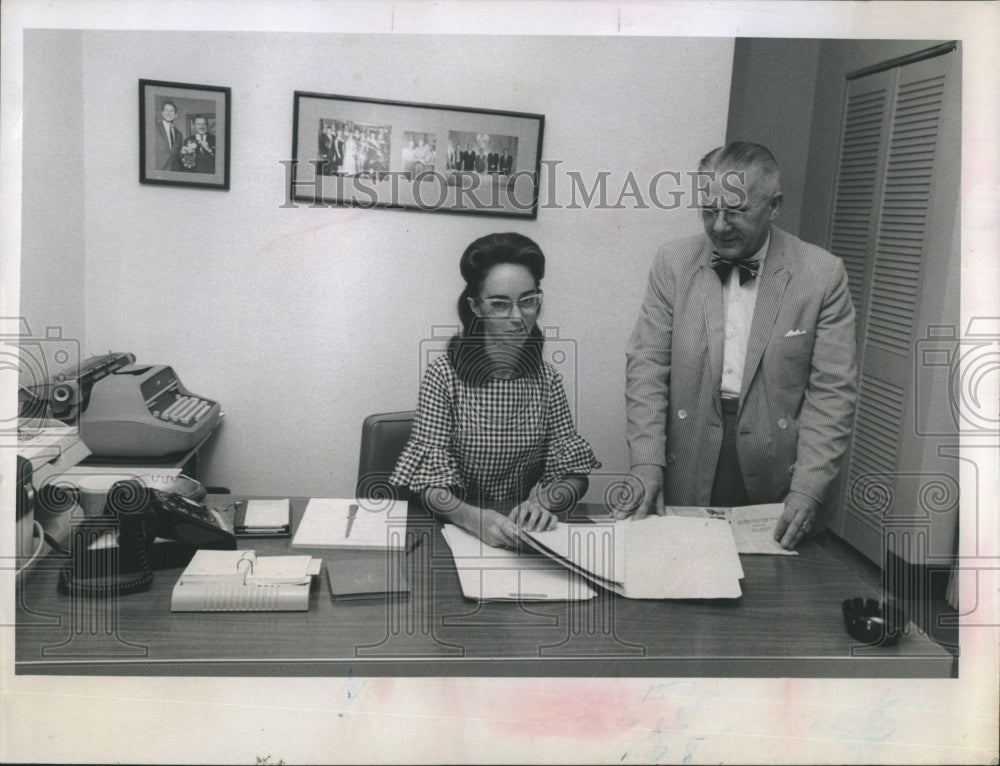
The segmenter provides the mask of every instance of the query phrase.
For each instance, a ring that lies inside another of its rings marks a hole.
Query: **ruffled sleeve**
[[[545,466],[541,481],[544,486],[570,475],[585,475],[601,467],[588,442],[576,432],[560,376],[553,371],[551,382],[551,391],[548,440]]]
[[[418,492],[428,487],[445,487],[464,490],[465,486],[456,458],[448,449],[450,435],[453,431],[455,414],[449,382],[447,359],[442,358],[430,366],[421,385],[418,401],[418,407],[411,436],[399,458],[389,480],[391,484],[408,487],[412,492]]]
[[[571,436],[557,440],[553,440],[549,445],[542,481],[543,486],[571,475],[585,475],[601,467],[588,442],[576,433]]]

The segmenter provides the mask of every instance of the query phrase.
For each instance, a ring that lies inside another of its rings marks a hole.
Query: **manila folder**
[[[742,594],[739,581],[744,575],[729,524],[725,520],[668,516],[649,516],[641,520],[590,524],[558,524],[555,529],[542,532],[521,532],[524,539],[533,547],[597,584],[628,598],[641,599],[696,599],[739,598]]]

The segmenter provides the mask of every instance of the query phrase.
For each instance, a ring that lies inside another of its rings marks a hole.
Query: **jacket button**
[[[672,464],[676,462],[676,455],[673,453],[669,453],[666,457],[666,459],[668,463]]]
[[[783,430],[788,428],[788,421],[784,418],[780,418],[777,422],[778,427]]]
[[[682,408],[678,410],[677,415],[679,419],[686,419],[688,416],[688,412],[687,410]]]
[[[791,464],[788,469],[788,471],[790,474],[794,474],[795,470],[795,464]]]

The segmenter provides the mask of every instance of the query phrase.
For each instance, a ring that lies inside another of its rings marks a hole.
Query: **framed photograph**
[[[140,183],[160,184],[228,190],[230,181],[230,116],[231,88],[147,80],[139,80],[139,119]]]
[[[295,91],[294,100],[292,161],[289,174],[289,199],[308,203],[312,206],[343,205],[367,208],[376,207],[535,219],[537,215],[538,189],[544,115],[358,98]]]

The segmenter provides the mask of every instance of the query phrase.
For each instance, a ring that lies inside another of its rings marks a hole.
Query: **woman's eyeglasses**
[[[538,313],[542,302],[543,295],[540,291],[529,295],[526,295],[516,301],[506,298],[499,297],[477,298],[477,302],[482,306],[487,313],[493,316],[499,316],[510,317],[515,303],[522,315]]]

